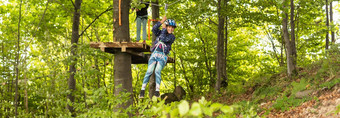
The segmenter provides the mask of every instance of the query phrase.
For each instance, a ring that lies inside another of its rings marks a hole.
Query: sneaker
[[[160,92],[159,91],[155,91],[154,96],[159,97],[160,97]]]
[[[144,98],[145,90],[141,90],[140,93],[139,98]]]

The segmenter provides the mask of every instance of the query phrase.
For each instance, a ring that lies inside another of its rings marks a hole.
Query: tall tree
[[[19,103],[18,99],[19,95],[18,88],[19,72],[19,60],[20,56],[19,58],[20,53],[19,55],[20,49],[20,30],[21,16],[22,0],[20,1],[19,12],[18,27],[17,42],[17,48],[16,63],[16,68],[15,66],[16,72],[15,88],[15,114],[16,118],[18,114],[17,110],[18,108],[18,103]]]
[[[331,32],[331,40],[334,45],[335,42],[335,35],[333,29],[334,24],[333,21],[333,7],[332,6],[333,0],[330,2],[330,15],[331,29],[332,29]]]
[[[293,45],[292,43],[295,43],[295,40],[294,42],[289,39],[288,24],[288,13],[286,13],[285,8],[286,10],[286,6],[287,0],[284,0],[283,11],[283,15],[284,13],[283,18],[282,25],[283,37],[286,45],[286,49],[287,65],[287,72],[289,77],[291,77],[296,74],[296,66],[294,62]]]
[[[326,28],[327,26],[326,35],[326,45],[325,49],[327,50],[329,46],[329,21],[328,8],[328,0],[326,0]]]
[[[77,54],[77,46],[79,38],[79,33],[80,15],[80,9],[82,0],[75,0],[75,2],[74,4],[72,0],[71,1],[74,7],[73,20],[72,28],[71,51],[71,59],[72,61],[69,68],[69,73],[70,75],[68,81],[68,87],[70,91],[69,95],[68,93],[68,98],[71,102],[72,103],[67,105],[68,109],[71,113],[74,118],[76,115],[74,107],[73,108],[75,98],[76,82],[75,78],[74,78],[76,71],[75,64],[76,66],[77,60],[76,56]]]
[[[292,47],[293,63],[295,65],[296,65],[297,53],[296,49],[296,45],[295,41],[296,43],[295,36],[295,21],[294,23],[295,19],[294,20],[295,16],[294,18],[295,9],[294,0],[290,0],[290,9],[291,7],[290,12],[290,17],[291,31],[291,35],[290,33],[291,37],[291,42],[290,42]]]
[[[154,71],[151,77],[150,76],[149,85],[149,98],[153,98],[152,97],[154,94],[156,88],[154,87],[156,86],[155,79],[155,74]],[[152,19],[158,19],[159,17],[159,8],[158,3],[159,5],[159,0],[157,0],[154,2],[152,3],[156,5],[152,5]],[[156,38],[155,34],[151,34],[153,35],[152,38],[152,46],[154,46],[154,43],[153,43],[156,39]],[[159,21],[153,21],[153,24],[157,23]]]
[[[218,29],[217,50],[216,66],[217,70],[217,78],[215,86],[215,90],[218,92],[220,92],[221,84],[225,77],[225,72],[223,71],[226,71],[225,66],[226,68],[225,64],[224,47],[224,18],[222,14],[222,8],[221,3],[222,5],[222,0],[218,0]]]
[[[223,63],[224,67],[222,67],[226,70],[224,70],[224,74],[222,74],[226,77],[224,77],[222,82],[221,85],[223,87],[227,87],[228,85],[228,78],[226,68],[227,70],[226,66],[227,68],[227,60],[228,44],[228,17],[229,16],[225,15],[225,28],[224,26],[225,33],[224,42],[225,40],[224,49],[225,53],[224,54],[224,65]],[[227,11],[228,7],[228,1],[230,0],[223,0],[225,1],[224,5],[225,3],[225,8]]]
[[[115,90],[113,94],[118,95],[122,92],[126,92],[131,93],[131,94],[126,104],[122,104],[118,105],[118,108],[122,108],[125,109],[131,105],[132,105],[133,101],[132,92],[132,83],[131,62],[131,55],[125,52],[120,52],[120,50],[118,50],[116,54],[115,52],[114,65],[114,82]],[[114,9],[113,10],[114,27],[113,32],[114,38],[113,36],[114,41],[119,42],[130,42],[129,25],[129,18],[130,0],[113,0]]]

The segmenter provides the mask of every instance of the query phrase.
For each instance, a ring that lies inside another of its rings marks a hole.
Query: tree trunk
[[[207,51],[208,47],[208,44],[206,44],[204,39],[203,38],[201,34],[201,32],[199,28],[199,27],[197,28],[199,35],[200,39],[203,45],[203,51],[204,55],[205,65],[209,74],[210,82],[210,86],[213,86],[213,82],[214,82],[212,78],[213,78],[210,65],[209,62]]]
[[[0,73],[4,75],[2,76],[5,76],[5,71],[6,73],[5,68],[5,62],[4,64],[5,60],[4,45],[4,41],[2,41],[2,54],[1,52],[2,56],[1,54],[2,58],[2,63],[3,61],[2,65],[3,69],[2,67],[2,73]],[[6,90],[5,85],[3,91],[1,89],[1,96],[3,96],[3,100],[2,98],[1,103],[6,103],[3,101],[7,101],[6,100],[7,95],[6,95],[5,90],[5,88]],[[7,80],[9,79],[5,77],[2,79],[4,80],[3,83],[0,83],[1,84],[5,83],[6,86],[6,80]],[[2,106],[1,108],[0,106],[0,109],[4,109],[5,110],[3,111],[6,112],[6,108]],[[7,114],[3,113],[5,114],[3,114],[1,111],[0,116],[4,116]],[[6,96],[4,96],[4,92],[5,94]]]
[[[115,53],[114,64],[114,82],[115,90],[114,92],[117,97],[121,92],[126,92],[130,93],[129,99],[128,99],[126,104],[121,104],[117,106],[118,108],[125,109],[132,105],[133,101],[132,83],[131,66],[131,55],[125,52],[121,52],[118,49],[116,55]],[[113,3],[114,4],[113,8],[114,28],[113,32],[114,36],[114,41],[121,42],[130,42],[129,25],[129,18],[130,0],[114,0]]]
[[[153,98],[152,97],[154,94],[156,88],[155,85],[156,87],[155,78],[155,74],[153,71],[153,73],[149,80],[149,98]],[[159,0],[155,0],[157,1],[152,3],[154,4],[158,4],[156,5],[152,5],[152,19],[158,19],[159,17],[159,6],[156,6],[159,4]],[[154,43],[153,43],[156,39],[156,37],[154,33],[152,36],[152,46],[154,46]],[[153,21],[153,24],[157,23],[159,21]]]
[[[173,64],[174,72],[174,87],[175,89],[177,85],[176,76],[176,62],[175,60]],[[175,43],[173,46],[173,52],[176,52],[175,47]],[[176,59],[176,53],[174,53],[174,59]]]
[[[286,49],[287,65],[287,69],[288,77],[291,77],[292,76],[294,72],[292,71],[295,71],[295,68],[293,60],[294,57],[293,56],[291,41],[289,39],[288,26],[288,15],[283,9],[284,15],[282,23],[283,27],[282,26],[284,40],[286,45]],[[286,2],[286,0],[284,0],[284,4]],[[284,5],[283,8],[287,7]]]
[[[98,63],[98,59],[99,58],[95,57],[95,68],[97,71],[96,77],[97,79],[97,88],[100,88],[100,77],[101,79],[100,75],[100,71]],[[96,54],[97,54],[97,53],[96,52]]]
[[[27,80],[28,82],[26,75],[27,74],[24,75],[25,81],[25,103],[26,113],[28,114],[29,113],[28,110],[29,112],[28,105],[28,95],[27,90],[28,92],[27,88],[28,90],[28,85]]]
[[[18,89],[19,71],[19,57],[20,53],[19,55],[20,49],[20,30],[21,14],[22,0],[20,2],[19,15],[18,30],[17,48],[16,63],[16,74],[15,89],[15,117],[19,117],[17,116],[18,114],[17,110],[18,108],[18,98],[19,94]]]
[[[189,94],[189,93],[193,93],[194,89],[193,91],[193,86],[191,85],[191,81],[190,83],[188,76],[187,78],[186,69],[184,66],[184,62],[179,56],[180,64],[180,65],[182,68],[184,76],[185,81],[186,79],[187,85],[188,90],[186,90],[191,92],[188,92],[188,93],[190,97],[192,94]]]
[[[284,65],[284,59],[283,55],[284,51],[283,52],[284,48],[285,50],[284,41],[285,43],[283,35],[281,35],[281,39],[282,41],[280,49],[280,54],[281,52],[280,57],[280,61],[281,59],[280,63],[280,67],[283,67]]]
[[[327,26],[326,35],[326,45],[325,49],[328,50],[329,44],[329,21],[328,8],[328,0],[326,0],[326,28]]]
[[[332,29],[331,32],[331,39],[333,45],[335,42],[335,35],[333,29],[334,25],[333,20],[333,11],[332,2],[334,1],[331,1],[330,4],[330,15],[331,29]]]
[[[84,91],[83,95],[84,99],[83,97],[84,101],[86,110],[88,107],[87,108],[86,95],[85,86],[85,82],[87,78],[87,76],[86,76],[84,71],[84,67],[86,64],[85,55],[83,54],[83,50],[81,53],[82,53],[81,56],[81,70],[79,70],[83,73],[82,76],[82,86]],[[83,17],[81,21],[82,21],[81,25],[82,23],[81,27],[84,32],[84,19]],[[81,44],[84,44],[84,37],[85,36],[81,35]],[[54,93],[53,91],[52,93]],[[53,101],[52,102],[53,104]]]
[[[225,60],[224,53],[224,23],[224,19],[221,13],[222,8],[221,7],[221,0],[218,0],[218,16],[219,20],[218,31],[217,50],[216,66],[217,70],[217,78],[215,86],[215,91],[219,93],[220,92],[221,84],[225,75],[223,75],[225,70],[224,65],[226,63],[222,62]]]
[[[103,73],[102,77],[103,75],[102,79],[104,87],[106,87],[105,79],[106,67],[108,63],[109,62],[106,63],[105,59],[103,59],[104,65],[103,63],[104,69],[103,68]],[[106,91],[105,91],[106,93],[108,92]]]
[[[81,0],[75,0],[74,7],[73,21],[72,28],[72,35],[71,46],[72,44],[71,51],[71,59],[72,61],[69,68],[69,72],[70,76],[68,80],[68,87],[70,91],[69,95],[68,93],[68,98],[71,102],[72,103],[67,105],[67,106],[72,115],[72,117],[75,117],[76,115],[75,110],[73,106],[74,104],[76,85],[76,81],[74,77],[76,72],[76,68],[77,58],[76,59],[77,51],[77,46],[79,38],[79,30],[80,18],[80,14]]]
[[[293,73],[295,76],[297,73],[296,69],[297,59],[297,53],[296,46],[295,33],[295,29],[294,16],[295,8],[294,4],[294,0],[289,0],[291,1],[290,5],[291,9],[290,19],[291,23],[290,21],[291,25],[291,39],[290,43],[292,52],[292,59],[294,68]]]
[[[224,71],[223,76],[224,74],[223,80],[221,84],[221,87],[225,87],[225,89],[228,85],[227,69],[227,60],[228,44],[228,18],[229,17],[225,16],[225,28],[224,26],[225,33],[224,42],[225,40],[224,49],[224,59],[223,63],[224,61],[223,65],[223,67],[224,65],[223,70],[224,68],[223,73]],[[223,0],[225,1],[225,6],[227,10],[228,8],[228,0]]]

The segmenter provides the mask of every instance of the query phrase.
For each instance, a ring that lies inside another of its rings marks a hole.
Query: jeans
[[[147,34],[146,28],[147,20],[147,15],[143,16],[138,16],[136,19],[137,25],[136,23],[137,29],[137,38],[136,36],[137,43],[140,39],[141,26],[142,24],[143,30],[143,35],[142,33],[143,37],[143,40],[146,40]]]
[[[149,59],[148,64],[148,68],[144,78],[142,86],[142,90],[145,90],[146,85],[148,82],[150,78],[150,77],[153,73],[153,71],[155,71],[156,81],[156,91],[159,91],[161,80],[161,70],[165,67],[167,60],[168,57],[162,52],[158,51],[154,51]]]

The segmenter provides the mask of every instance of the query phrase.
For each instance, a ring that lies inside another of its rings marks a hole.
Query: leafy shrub
[[[258,100],[263,99],[266,97],[270,97],[278,94],[281,90],[282,89],[276,86],[265,86],[260,88],[259,88],[254,91],[253,97],[254,97],[256,96]]]
[[[298,99],[297,99],[293,97],[288,97],[285,96],[278,98],[273,106],[275,109],[280,110],[283,112],[284,111],[286,111],[290,109],[290,107],[294,107],[299,106],[299,105],[307,100],[308,100],[308,98]]]
[[[330,81],[323,83],[320,85],[321,88],[326,87],[329,89],[336,85],[336,84],[340,83],[340,78],[336,78],[338,79],[334,79]]]
[[[298,92],[306,89],[306,86],[310,84],[311,83],[307,82],[305,78],[301,79],[302,80],[298,83],[296,82],[292,82],[291,84],[292,88],[291,93],[292,95],[296,95],[294,94]]]
[[[213,113],[217,113],[219,117],[235,117],[234,112],[234,108],[237,106],[231,106],[225,105],[218,103],[211,103],[210,101],[206,101],[204,97],[201,98],[198,102],[194,102],[190,104],[189,105],[189,101],[183,100],[179,102],[174,102],[170,104],[166,105],[164,105],[164,100],[158,102],[157,98],[153,97],[151,101],[150,100],[146,100],[146,101],[136,106],[140,108],[139,111],[141,116],[144,117],[169,117],[167,116],[174,117],[205,117],[207,116],[212,117]],[[145,109],[148,108],[150,109]]]
[[[289,110],[292,107],[300,106],[299,105],[307,100],[311,99],[306,97],[299,99],[295,98],[295,94],[300,91],[305,90],[307,85],[311,84],[305,80],[307,79],[302,78],[300,82],[292,82],[290,88],[287,88],[283,95],[277,99],[273,105],[274,108],[278,110],[285,111]],[[288,97],[286,96],[291,95]]]

